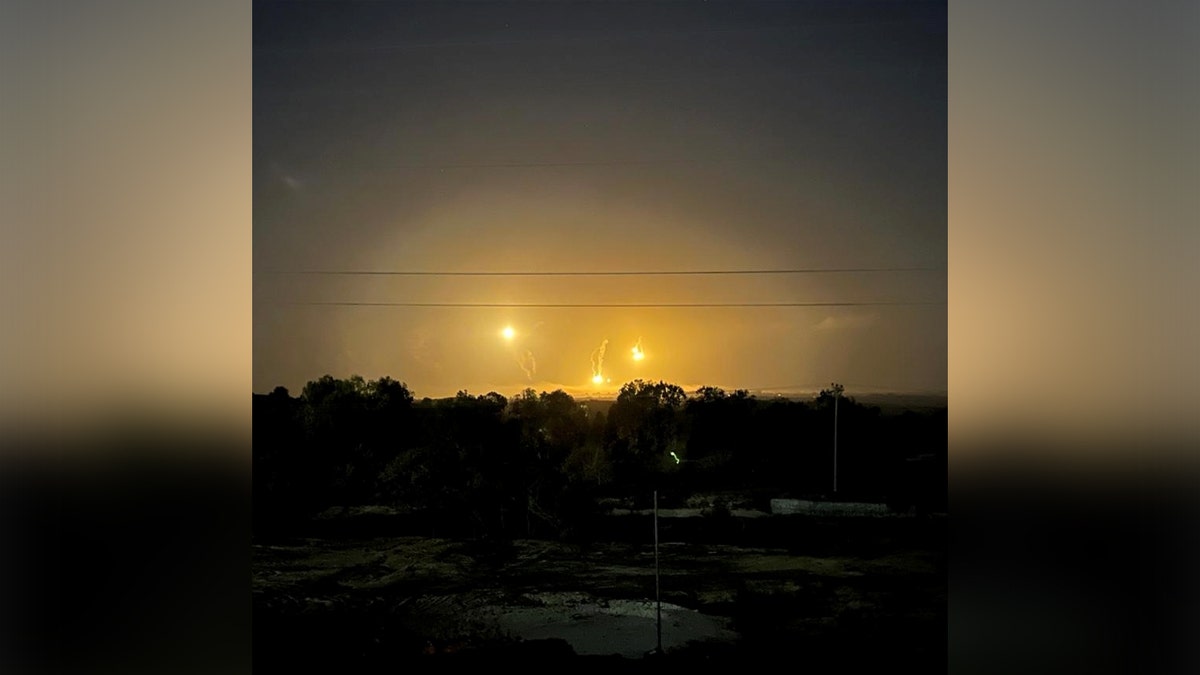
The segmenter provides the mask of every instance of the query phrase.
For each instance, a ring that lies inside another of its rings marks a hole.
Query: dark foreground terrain
[[[703,661],[730,665],[779,663],[808,672],[851,672],[873,667],[878,672],[943,672],[946,664],[946,518],[940,517],[815,518],[759,514],[660,518],[662,653],[653,653],[657,643],[652,519],[643,515],[607,515],[589,541],[514,540],[500,542],[404,535],[382,529],[332,537],[328,526],[316,536],[257,539],[253,548],[254,670],[258,673],[332,668],[337,672],[392,672],[401,668],[441,668],[478,660],[487,664],[595,660],[625,667],[654,667]]]

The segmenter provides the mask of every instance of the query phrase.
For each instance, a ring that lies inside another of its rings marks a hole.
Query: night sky
[[[875,391],[946,392],[947,108],[946,4],[939,2],[436,3],[303,1],[254,3],[253,386],[261,394],[280,384],[295,392],[322,374],[394,377],[422,396],[563,388],[576,395],[607,394],[633,378],[787,393],[811,392],[836,380],[852,395]],[[314,274],[310,272],[572,272],[574,276]],[[805,273],[583,276],[581,272],[675,272],[809,269]],[[629,307],[636,305],[792,303],[797,306]],[[414,307],[387,303],[500,305]],[[518,307],[530,305],[627,305],[604,307]],[[632,358],[639,340],[645,359]]]

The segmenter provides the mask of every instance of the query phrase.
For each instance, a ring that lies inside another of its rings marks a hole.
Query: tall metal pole
[[[838,430],[838,405],[840,396],[844,389],[843,386],[837,383],[831,383],[831,389],[835,399],[835,409],[833,439],[833,465],[833,492],[837,494],[838,472],[837,434]]]
[[[835,391],[835,412],[833,440],[834,450],[833,483],[833,492],[837,494],[838,463],[837,442],[838,420],[838,401],[840,397]]]
[[[658,517],[658,512],[657,489],[654,492],[654,546],[655,568],[656,613],[657,653],[662,654],[662,646],[661,639],[662,635],[661,604],[659,573],[659,556]]]

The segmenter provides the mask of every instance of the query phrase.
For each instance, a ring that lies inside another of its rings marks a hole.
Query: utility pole
[[[838,457],[837,444],[838,422],[838,403],[841,395],[844,390],[843,386],[837,383],[832,383],[831,387],[835,400],[834,418],[833,441],[833,491],[836,496],[838,489]]]
[[[662,645],[661,641],[662,633],[661,610],[661,602],[659,572],[659,548],[658,525],[658,508],[657,489],[654,492],[654,546],[655,568],[656,615],[656,633],[657,637],[656,644],[656,654],[662,654]]]

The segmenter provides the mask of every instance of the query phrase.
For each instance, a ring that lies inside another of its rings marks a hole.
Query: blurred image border
[[[43,2],[6,2],[0,12],[0,193],[2,313],[0,375],[0,670],[7,672],[248,672],[250,668],[250,458],[252,70],[252,3]],[[949,3],[949,245],[950,667],[953,672],[1197,672],[1200,656],[1189,638],[1200,633],[1200,455],[1197,272],[1200,87],[1200,24],[1195,3],[955,2]]]

